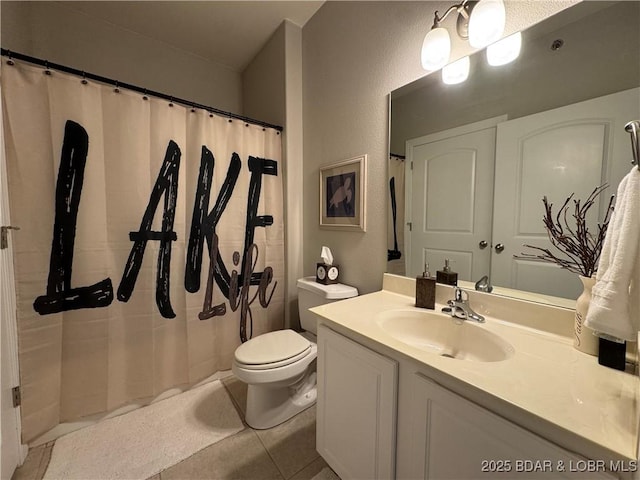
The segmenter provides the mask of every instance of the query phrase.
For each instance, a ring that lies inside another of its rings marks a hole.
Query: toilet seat
[[[312,349],[312,344],[306,338],[292,330],[288,329],[286,330],[274,331],[260,335],[239,346],[235,353],[234,358],[237,365],[244,369],[251,370],[266,370],[285,366],[297,362],[310,354]]]

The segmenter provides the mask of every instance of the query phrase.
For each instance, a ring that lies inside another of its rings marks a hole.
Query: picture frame
[[[320,227],[326,229],[366,232],[366,173],[367,155],[365,154],[341,162],[325,166],[320,168]]]

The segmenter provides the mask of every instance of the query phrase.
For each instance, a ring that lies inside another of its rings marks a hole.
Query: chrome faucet
[[[492,292],[493,288],[494,287],[490,284],[489,277],[485,274],[482,278],[475,283],[475,290],[477,291],[488,292],[488,293]]]
[[[448,306],[443,308],[443,311],[448,313],[453,317],[454,317],[466,320],[472,320],[481,323],[485,323],[485,318],[474,311],[470,306],[468,300],[468,293],[457,287],[454,288],[454,299],[447,302]]]

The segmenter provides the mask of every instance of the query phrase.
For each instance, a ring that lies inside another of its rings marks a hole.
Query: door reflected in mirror
[[[391,93],[391,123],[389,171],[389,198],[388,272],[415,277],[423,272],[427,262],[433,275],[448,259],[461,280],[474,283],[487,274],[496,293],[569,306],[565,299],[575,299],[583,289],[576,275],[553,264],[518,257],[528,244],[552,249],[542,220],[544,215],[543,195],[559,208],[570,194],[585,200],[594,188],[605,183],[610,187],[594,206],[588,225],[593,231],[605,215],[610,195],[615,193],[618,184],[631,167],[631,144],[623,126],[630,120],[640,118],[640,42],[638,37],[640,2],[580,2],[522,33],[522,53],[514,63],[498,67],[488,66],[482,50],[471,57],[471,75],[464,84],[444,86],[437,71]]]

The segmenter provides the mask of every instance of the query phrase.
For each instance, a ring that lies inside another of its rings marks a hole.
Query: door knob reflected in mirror
[[[483,249],[487,247],[488,245],[487,241],[483,240],[481,241],[480,241],[478,245],[480,249]]]
[[[501,253],[504,249],[505,248],[503,244],[502,243],[498,243],[497,245],[496,243],[495,249],[496,253]]]

